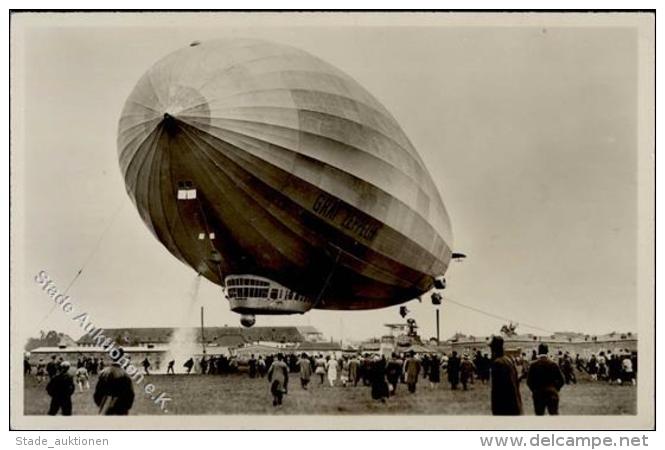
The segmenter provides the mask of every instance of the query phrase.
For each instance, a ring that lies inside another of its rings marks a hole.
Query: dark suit
[[[448,361],[447,374],[448,380],[453,390],[457,389],[457,385],[459,384],[460,376],[460,369],[461,359],[457,356],[451,356]]]
[[[535,414],[538,415],[544,415],[546,408],[550,415],[558,415],[559,399],[559,391],[565,382],[563,374],[557,364],[549,359],[545,356],[541,356],[530,364],[527,377],[527,384],[532,392]]]
[[[56,415],[60,409],[63,415],[68,416],[72,415],[72,407],[71,396],[74,392],[75,388],[72,376],[65,371],[53,376],[53,377],[46,387],[47,392],[51,397],[51,401],[48,413],[48,415]]]
[[[511,359],[505,356],[501,356],[493,360],[491,364],[491,406],[493,415],[522,415],[522,402],[519,387],[518,375],[514,364]]]

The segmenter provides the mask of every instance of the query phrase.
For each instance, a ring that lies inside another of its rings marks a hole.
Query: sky
[[[455,250],[469,255],[463,263],[451,263],[445,295],[454,301],[519,323],[518,331],[545,334],[555,331],[578,331],[590,334],[637,330],[637,33],[628,27],[501,26],[359,26],[309,25],[304,21],[272,20],[260,25],[218,16],[194,26],[173,15],[146,25],[116,17],[100,26],[92,20],[63,21],[57,16],[23,28],[13,50],[14,140],[12,150],[12,313],[19,340],[53,328],[80,337],[80,324],[60,310],[33,279],[43,269],[62,293],[80,269],[84,269],[68,292],[73,305],[101,327],[194,326],[199,324],[199,307],[204,306],[206,326],[239,326],[239,317],[230,311],[219,287],[203,279],[196,299],[191,300],[196,272],[175,259],[147,230],[126,193],[117,160],[117,123],[123,104],[139,77],[158,59],[196,40],[230,37],[260,38],[299,47],[337,66],[365,87],[392,113],[424,160],[451,216]],[[312,311],[302,316],[257,317],[257,325],[314,325],[329,338],[358,340],[387,333],[383,324],[401,321],[397,307],[361,312]],[[479,336],[498,332],[504,321],[446,301],[440,308],[442,339],[458,331]],[[425,339],[435,335],[435,309],[428,300],[406,304]]]

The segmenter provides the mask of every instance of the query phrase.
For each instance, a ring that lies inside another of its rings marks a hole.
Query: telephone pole
[[[205,307],[201,306],[200,311],[200,320],[201,334],[202,354],[205,355],[206,353],[206,347],[205,343],[206,343],[205,339],[204,326],[204,308]]]

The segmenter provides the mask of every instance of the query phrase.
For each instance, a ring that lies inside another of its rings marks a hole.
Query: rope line
[[[318,295],[315,301],[312,306],[312,310],[321,302],[324,293],[328,287],[334,273],[338,265],[341,256],[342,250],[338,246],[334,246],[337,250],[337,254],[332,267],[326,278]]]
[[[124,198],[119,206],[111,217],[106,226],[95,243],[91,251],[85,259],[83,263],[63,292],[64,297],[74,285],[93,258],[100,246],[102,241],[107,234],[113,224],[124,208],[127,202]],[[54,303],[49,311],[40,322],[40,326],[46,321],[57,307],[58,305]]]
[[[450,298],[446,296],[444,299],[446,301],[481,314],[503,321],[516,322],[520,325],[533,329],[545,332],[549,334],[555,333],[551,330],[550,330],[523,322],[512,319],[505,317],[489,312],[480,309],[472,306],[461,303]]]

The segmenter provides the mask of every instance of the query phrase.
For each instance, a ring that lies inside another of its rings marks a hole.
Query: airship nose
[[[153,93],[148,96],[152,98],[154,103],[145,105],[154,112],[160,113],[164,122],[170,122],[181,121],[186,122],[195,127],[208,125],[210,118],[210,108],[208,100],[197,88],[179,83],[180,82],[175,82],[150,88],[156,89]]]
[[[162,124],[163,128],[168,134],[168,135],[172,136],[177,134],[179,130],[178,120],[167,112],[163,114]]]

